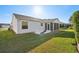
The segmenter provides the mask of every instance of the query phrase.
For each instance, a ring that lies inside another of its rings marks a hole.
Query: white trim
[[[53,24],[53,33],[54,31],[54,22]]]

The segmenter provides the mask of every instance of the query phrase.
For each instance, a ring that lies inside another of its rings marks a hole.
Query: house
[[[2,23],[0,23],[0,28],[9,28],[10,26],[10,24]]]
[[[12,16],[11,28],[16,34],[20,34],[24,33],[33,32],[37,34],[45,33],[58,31],[60,27],[60,22],[58,18],[52,19],[40,19],[28,16],[17,14],[14,13]]]
[[[64,28],[64,29],[68,28],[72,26],[70,23],[65,23],[61,22],[60,24],[60,28]]]

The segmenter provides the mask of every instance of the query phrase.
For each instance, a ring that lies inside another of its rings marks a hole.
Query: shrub
[[[75,36],[76,42],[79,43],[79,11],[77,11],[73,13],[72,19],[73,25]]]

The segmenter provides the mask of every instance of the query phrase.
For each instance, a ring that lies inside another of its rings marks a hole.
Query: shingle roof
[[[36,18],[28,16],[17,14],[14,13],[13,15],[18,19],[21,20],[30,20],[37,21],[41,21],[41,19]]]
[[[17,14],[13,13],[13,14],[17,19],[22,20],[30,20],[34,21],[47,22],[53,22],[57,20],[60,22],[58,18],[52,19],[41,19],[28,16]]]

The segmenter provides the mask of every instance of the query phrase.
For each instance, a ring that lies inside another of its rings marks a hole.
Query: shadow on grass
[[[0,34],[0,39],[1,37],[0,45],[0,49],[1,51],[0,52],[4,52],[13,53],[11,52],[16,53],[22,53],[31,51],[32,49],[36,47],[49,40],[54,37],[61,37],[70,38],[74,38],[74,33],[73,32],[63,31],[56,33],[50,33],[42,35],[37,35],[33,33],[29,33],[25,34],[17,35],[10,31],[5,31],[1,33]],[[7,39],[7,40],[6,41],[6,39]]]
[[[75,38],[74,35],[75,37],[74,32],[64,31],[62,31],[56,35],[56,37],[60,37],[69,38]]]
[[[77,48],[77,44],[75,39],[75,35],[74,32],[68,31],[62,31],[56,35],[56,37],[69,38],[73,38],[74,40],[75,41],[70,44],[72,45],[76,48],[76,52],[79,52]]]
[[[45,35],[39,35],[32,33],[20,34],[16,35],[14,32],[10,31],[4,31],[0,32],[0,40],[1,38],[0,43],[0,53],[24,53],[29,51],[34,48],[47,41],[53,37],[53,33],[43,34]]]
[[[23,51],[25,52],[29,52],[33,49],[38,46],[51,39],[56,33],[52,34],[54,33],[47,33],[49,34],[40,35],[37,37],[37,41],[38,40],[40,41],[28,50]]]
[[[74,33],[73,32],[65,31],[60,31],[60,32],[52,34],[46,34],[39,38],[38,36],[39,40],[42,38],[44,41],[43,41],[39,43],[29,50],[30,52],[31,50],[32,49],[33,49],[43,43],[54,37],[60,37],[64,38],[62,37],[67,38],[74,38]],[[73,45],[76,45],[75,41],[74,43],[70,43]],[[28,51],[27,50],[27,52],[28,52]]]

